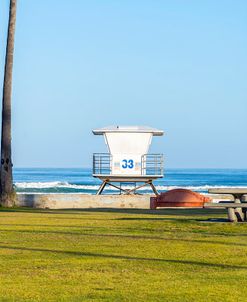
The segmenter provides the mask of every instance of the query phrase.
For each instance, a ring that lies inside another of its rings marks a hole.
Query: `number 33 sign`
[[[134,165],[134,161],[131,159],[127,159],[129,160],[125,159],[123,160],[122,161],[122,168],[125,169],[133,169]]]

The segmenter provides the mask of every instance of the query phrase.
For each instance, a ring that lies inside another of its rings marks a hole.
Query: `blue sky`
[[[130,1],[34,0],[19,0],[18,3],[13,88],[13,158],[15,167],[91,167],[92,152],[101,152],[106,151],[102,137],[93,137],[91,129],[112,124],[125,125],[147,125],[163,129],[167,135],[154,139],[151,151],[164,153],[166,159],[165,166],[171,168],[247,168],[246,148],[247,110],[247,1],[183,1],[169,0]],[[2,83],[8,12],[8,0],[2,0],[0,4],[1,47],[0,62]]]

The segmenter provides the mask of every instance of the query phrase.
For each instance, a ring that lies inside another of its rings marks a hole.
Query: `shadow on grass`
[[[213,214],[226,213],[224,210],[212,209],[196,208],[180,209],[182,208],[170,209],[168,209],[170,208],[153,210],[149,209],[130,209],[125,208],[121,209],[113,208],[90,208],[88,209],[81,209],[78,211],[91,212],[93,213],[98,212],[102,212],[126,214],[139,214],[146,215],[144,214],[151,215],[159,215],[180,216],[195,216],[200,215],[200,216]]]
[[[228,246],[235,246],[235,247],[239,246],[246,247],[247,243],[225,242],[217,240],[211,240],[191,239],[177,238],[173,238],[162,236],[133,235],[119,234],[109,234],[87,233],[75,232],[53,231],[31,230],[6,230],[0,229],[0,233],[16,233],[39,234],[59,235],[76,236],[89,237],[112,238],[121,238],[137,240],[137,239],[146,240],[157,240],[170,241],[182,243],[191,243],[210,244],[214,244]],[[241,237],[242,236],[247,236],[247,234],[240,234]],[[185,233],[194,233],[189,231]],[[200,233],[200,235],[204,235],[204,233]],[[228,233],[227,236],[229,237]]]
[[[126,217],[122,218],[118,218],[114,220],[133,221],[170,221],[174,221],[182,223],[201,222],[210,222],[208,223],[217,222],[229,222],[228,219],[220,218],[205,218],[204,220],[202,219],[194,219],[188,218],[190,219],[182,218],[175,218],[167,217],[169,218],[161,217],[163,218],[157,217],[159,218],[153,217],[144,217],[146,218],[140,217],[134,217],[136,218],[130,217]]]
[[[55,250],[39,248],[31,248],[12,246],[5,246],[1,245],[0,247],[1,249],[16,250],[28,251],[35,252],[42,252],[49,253],[62,254],[83,257],[91,257],[115,259],[125,260],[138,261],[148,261],[178,264],[191,265],[189,266],[194,265],[198,266],[207,267],[227,269],[242,269],[247,270],[247,266],[233,265],[213,263],[196,261],[180,260],[173,259],[153,258],[135,257],[131,256],[121,255],[116,255],[106,254],[94,253],[74,251],[69,251]]]
[[[69,209],[39,209],[33,208],[23,207],[21,208],[0,208],[0,212],[16,212],[29,213],[44,214],[42,213],[49,214],[80,214],[87,213],[114,213],[127,214],[158,215],[181,216],[196,216],[200,215],[201,216],[205,215],[218,214],[225,214],[226,210],[218,209],[191,208],[185,209],[184,208],[168,209],[170,208],[153,210],[149,209],[143,209],[121,208],[122,209],[116,208],[87,208],[77,209],[73,208]]]
[[[12,208],[4,208],[0,207],[0,214],[3,213],[22,213],[41,214],[69,214],[73,215],[75,214],[84,215],[86,214],[82,212],[82,209],[45,209],[28,207]]]

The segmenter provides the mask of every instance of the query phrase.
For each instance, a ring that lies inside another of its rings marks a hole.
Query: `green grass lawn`
[[[161,301],[247,301],[247,223],[230,224],[221,220],[216,222],[215,218],[226,218],[226,212],[207,210],[159,210],[155,211],[141,210],[49,210],[17,209],[9,210],[0,208],[0,301]]]

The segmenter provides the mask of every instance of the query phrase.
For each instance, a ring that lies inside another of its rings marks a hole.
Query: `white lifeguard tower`
[[[94,135],[103,135],[108,149],[109,153],[94,153],[93,158],[93,176],[103,181],[97,192],[97,196],[102,193],[106,185],[109,185],[120,190],[120,193],[123,192],[127,194],[135,193],[137,189],[145,186],[150,185],[155,195],[159,195],[153,183],[153,180],[163,177],[163,154],[148,154],[148,152],[153,136],[163,136],[164,131],[144,126],[110,126],[93,130]],[[122,188],[122,184],[126,183],[134,183],[135,187],[131,189]],[[136,186],[136,183],[143,183],[138,186]]]

